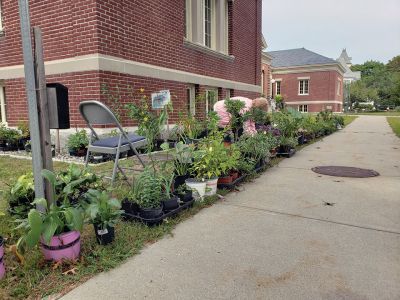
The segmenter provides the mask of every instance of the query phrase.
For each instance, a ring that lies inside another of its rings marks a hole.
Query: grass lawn
[[[343,115],[344,119],[344,126],[346,126],[350,124],[352,122],[357,118],[357,116]]]
[[[387,117],[387,120],[393,131],[399,138],[400,136],[400,118],[391,117]]]
[[[367,115],[384,116],[400,116],[400,112],[394,111],[390,111],[388,112],[367,112],[351,113],[347,113],[345,114],[352,115]]]

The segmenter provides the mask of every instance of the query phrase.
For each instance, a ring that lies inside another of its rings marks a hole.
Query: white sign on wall
[[[164,90],[159,92],[151,94],[152,102],[152,108],[155,109],[163,109],[165,105],[169,104],[171,100],[170,90]]]

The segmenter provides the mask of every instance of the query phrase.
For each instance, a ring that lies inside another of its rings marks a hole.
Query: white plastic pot
[[[215,178],[214,178],[206,180],[206,190],[205,195],[208,196],[216,195],[217,191],[218,176]]]
[[[200,180],[192,178],[190,178],[185,180],[186,185],[193,191],[193,196],[195,200],[201,200],[204,196],[205,195],[207,182],[205,181]]]

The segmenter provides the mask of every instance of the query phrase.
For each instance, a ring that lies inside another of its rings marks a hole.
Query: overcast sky
[[[400,55],[400,0],[273,0],[263,0],[263,32],[268,44],[268,51],[298,48],[303,47],[328,57],[336,58],[340,55],[342,48],[347,48],[348,53],[353,59],[353,63],[362,63],[367,60],[378,60],[385,63],[396,55]]]

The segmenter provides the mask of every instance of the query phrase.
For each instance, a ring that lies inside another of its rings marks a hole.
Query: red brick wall
[[[282,79],[281,84],[281,92],[285,102],[300,101],[343,101],[343,92],[342,88],[343,76],[336,71],[317,71],[315,72],[283,74],[273,74],[273,79]],[[298,77],[310,77],[309,82],[309,95],[298,95],[299,83]],[[330,105],[336,111],[341,111],[341,105],[327,104],[317,104],[308,106],[317,111],[326,109],[326,105]],[[340,95],[337,95],[337,91],[338,77],[341,81],[341,88]],[[272,88],[275,90],[275,83]]]
[[[97,22],[95,10],[96,10],[96,0],[90,0],[68,1],[62,0],[29,0],[31,15],[31,25],[41,27],[43,33],[44,49],[44,56],[45,60],[51,60],[95,53],[98,52],[98,33],[96,28]],[[0,66],[18,65],[23,63],[22,52],[22,46],[20,36],[20,28],[18,8],[18,1],[12,0],[2,0],[2,6],[3,22],[5,35],[0,37]]]
[[[187,84],[171,81],[167,81],[116,73],[91,71],[93,72],[85,72],[65,74],[56,76],[47,76],[47,83],[58,82],[68,87],[69,91],[69,96],[71,127],[80,127],[85,126],[83,119],[80,116],[78,108],[80,102],[87,100],[100,100],[105,103],[114,111],[119,106],[123,125],[128,126],[136,125],[137,123],[127,117],[124,107],[126,104],[139,101],[143,95],[147,96],[150,104],[151,93],[162,90],[169,89],[171,92],[171,97],[174,109],[170,114],[170,119],[171,123],[175,122],[178,118],[179,112],[186,113],[187,104],[186,97]],[[7,118],[8,122],[12,127],[22,120],[27,120],[27,106],[24,79],[6,80]],[[196,102],[196,116],[203,119],[205,115],[205,102]],[[117,107],[111,97],[102,92],[102,86],[106,86],[109,91],[108,95],[119,96],[118,105]],[[234,95],[255,98],[258,94],[236,91]],[[227,93],[227,89],[218,89],[218,99],[224,99]],[[207,87],[203,86],[197,86],[197,94],[202,94],[206,92]],[[139,90],[144,89],[143,93]]]
[[[267,97],[271,95],[271,88],[270,84],[271,72],[271,66],[267,64],[263,63],[262,66],[262,70],[264,75],[263,89],[263,93],[265,97]]]
[[[114,0],[82,0],[76,1],[54,0],[30,0],[31,26],[41,26],[43,33],[45,60],[59,59],[98,52],[137,61],[214,77],[222,78],[256,85],[260,84],[261,43],[261,0],[237,0],[231,6],[233,10],[229,13],[232,17],[230,39],[231,53],[236,59],[231,61],[189,48],[183,44],[184,30],[184,0],[175,1],[163,0],[149,0],[145,2],[137,0],[126,1]],[[22,64],[22,57],[18,8],[18,2],[14,0],[2,0],[5,32],[5,36],[0,37],[0,66]]]

